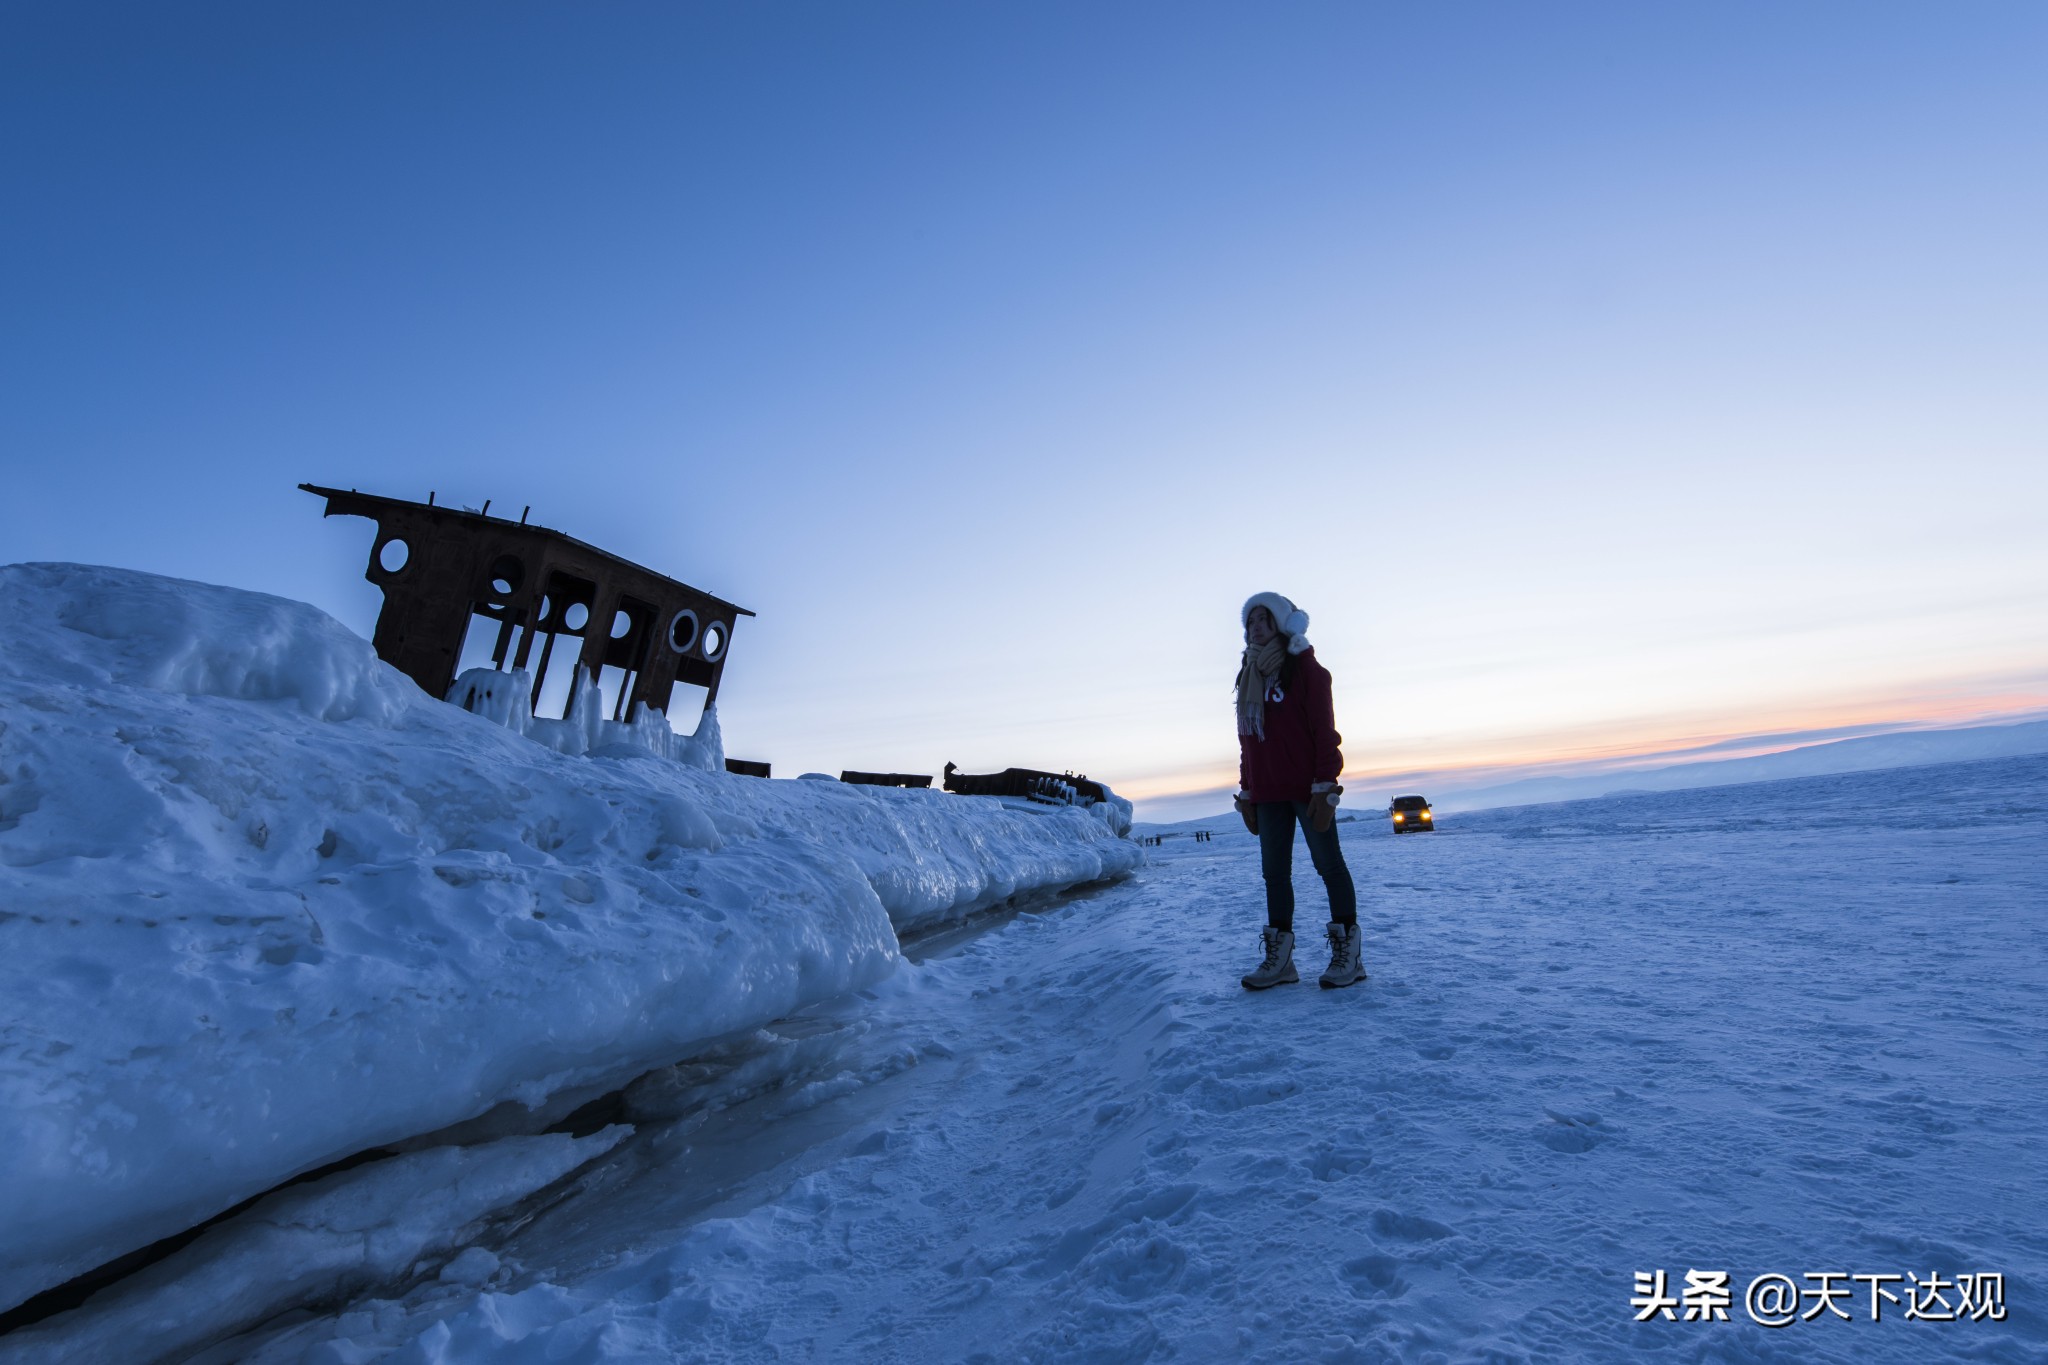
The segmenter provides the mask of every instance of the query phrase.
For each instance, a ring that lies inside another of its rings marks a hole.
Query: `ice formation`
[[[675,739],[657,719],[585,730],[441,704],[377,659],[367,643],[314,608],[269,596],[105,568],[42,564],[0,568],[0,1014],[0,1303],[5,1307],[339,1157],[478,1118],[505,1104],[555,1114],[713,1041],[875,982],[899,967],[898,932],[935,925],[1028,891],[1116,876],[1143,859],[1106,821],[1078,809],[1026,811],[940,793],[739,778],[717,771],[717,729]]]

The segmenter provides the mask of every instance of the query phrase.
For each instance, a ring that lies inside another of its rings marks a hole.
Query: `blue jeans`
[[[1294,902],[1291,874],[1295,826],[1299,823],[1315,868],[1326,884],[1332,921],[1348,925],[1356,922],[1356,896],[1352,878],[1342,855],[1336,825],[1319,833],[1307,822],[1309,804],[1300,802],[1263,802],[1256,805],[1262,867],[1265,882],[1269,926],[1292,933]]]

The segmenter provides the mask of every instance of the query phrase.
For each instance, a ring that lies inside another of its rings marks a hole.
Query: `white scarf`
[[[1286,638],[1277,634],[1262,646],[1246,646],[1236,681],[1238,734],[1264,739],[1263,714],[1266,694],[1279,674],[1287,653]]]

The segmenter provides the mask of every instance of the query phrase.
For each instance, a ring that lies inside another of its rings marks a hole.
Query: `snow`
[[[465,670],[450,687],[446,700],[563,754],[634,757],[633,749],[715,773],[724,769],[723,743],[715,707],[707,709],[691,735],[676,734],[663,717],[640,705],[629,723],[607,720],[601,687],[585,673],[578,673],[565,691],[571,695],[564,718],[535,717],[531,708],[534,679],[530,670],[480,667]]]
[[[1141,855],[1105,812],[715,772],[716,738],[538,731],[495,701],[475,715],[420,695],[334,622],[291,602],[106,570],[18,565],[0,580],[0,1254],[13,1300],[351,1153],[396,1152],[277,1191],[77,1308],[0,1338],[0,1362],[145,1358],[222,1365],[692,1360],[2038,1360],[2048,1354],[2048,1246],[2037,1212],[2048,1205],[2048,757],[2006,758],[1449,815],[1429,837],[1395,837],[1378,813],[1344,809],[1371,979],[1345,992],[1316,989],[1317,882],[1297,857],[1304,984],[1244,993],[1263,913],[1255,843],[1229,815]],[[2004,1321],[1822,1318],[1771,1331],[1747,1319],[1741,1290],[1757,1275],[2004,1275]],[[1638,1273],[1728,1272],[1732,1322],[1634,1322]],[[623,1085],[614,1107],[544,1133],[573,1106]]]
[[[253,1325],[303,1302],[335,1299],[408,1273],[484,1231],[486,1219],[615,1147],[630,1129],[614,1128],[581,1140],[560,1134],[509,1138],[476,1147],[442,1147],[399,1157],[275,1193],[175,1254],[131,1276],[94,1300],[93,1312],[0,1338],[0,1362],[101,1362],[125,1357],[141,1341],[161,1358],[206,1345],[226,1326]],[[437,1279],[470,1286],[484,1285],[500,1266],[497,1257],[481,1247],[468,1247],[438,1266]]]
[[[460,1125],[464,1141],[529,1130],[641,1074],[816,1003],[878,984],[902,968],[898,936],[944,924],[1020,894],[1122,875],[1143,861],[1109,811],[1021,810],[941,793],[750,779],[715,771],[716,719],[691,742],[651,723],[576,731],[524,723],[500,702],[480,716],[426,697],[342,626],[310,607],[272,597],[99,567],[17,564],[0,575],[0,1028],[0,1307],[23,1299],[342,1157]]]
[[[2019,758],[1524,808],[1453,817],[1430,837],[1394,837],[1379,820],[1342,826],[1360,891],[1369,983],[1244,993],[1235,978],[1256,959],[1261,902],[1254,840],[1221,824],[1213,841],[1168,840],[1133,879],[910,943],[907,964],[866,991],[819,1003],[637,1082],[625,1099],[635,1134],[577,1176],[578,1191],[448,1265],[223,1343],[203,1362],[466,1362],[831,1359],[1017,1361],[2039,1360],[2048,1350],[2048,1246],[2037,1217],[2048,1204],[2048,934],[2048,758]],[[2005,1321],[1914,1322],[1898,1306],[1768,1330],[1746,1319],[1741,1288],[1765,1274],[2004,1274]],[[1635,1273],[1726,1270],[1736,1291],[1732,1322],[1634,1322]],[[1295,866],[1312,965],[1314,879],[1304,853]]]

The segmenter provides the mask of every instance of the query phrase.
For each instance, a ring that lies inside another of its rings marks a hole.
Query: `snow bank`
[[[1143,858],[1102,819],[1078,809],[1026,811],[940,793],[734,777],[701,765],[715,734],[694,755],[603,734],[579,756],[535,743],[504,722],[428,699],[341,625],[302,603],[111,569],[25,564],[0,571],[0,1303],[4,1307],[340,1156],[470,1120],[505,1102],[557,1111],[705,1044],[878,980],[898,964],[897,936],[1035,889],[1115,876]]]

